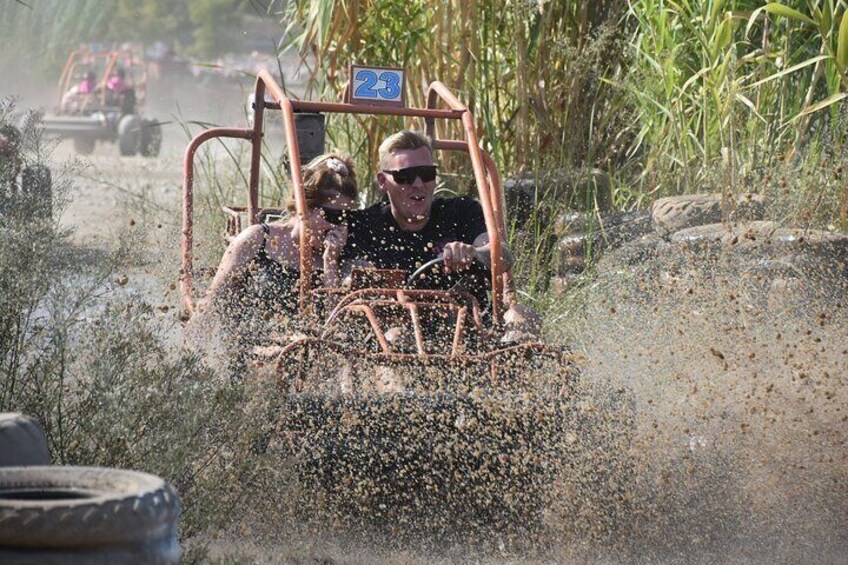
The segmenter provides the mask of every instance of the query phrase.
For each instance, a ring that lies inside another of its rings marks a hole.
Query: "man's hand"
[[[473,245],[460,242],[451,242],[446,244],[442,254],[444,261],[444,269],[446,273],[465,270],[469,268],[473,262],[476,256],[475,249]]]

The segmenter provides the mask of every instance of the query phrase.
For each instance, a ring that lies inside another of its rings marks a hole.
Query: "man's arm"
[[[491,255],[489,245],[489,237],[487,231],[478,235],[473,244],[475,251],[477,260],[489,267],[491,266]],[[505,269],[511,269],[513,265],[513,256],[506,242],[501,240],[501,254],[503,265]]]
[[[468,269],[475,259],[488,267],[491,267],[491,255],[489,245],[489,237],[487,232],[483,232],[476,237],[472,244],[468,244],[460,242],[451,242],[445,245],[443,256],[445,263],[445,272],[458,271]],[[513,256],[505,242],[501,242],[502,260],[506,269],[511,269],[513,262]]]

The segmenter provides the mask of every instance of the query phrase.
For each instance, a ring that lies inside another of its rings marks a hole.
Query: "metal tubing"
[[[464,332],[465,321],[467,313],[467,307],[461,307],[457,314],[457,319],[451,353],[451,357],[455,357],[460,353],[459,349],[461,345]]]
[[[522,354],[532,354],[552,359],[569,366],[573,364],[573,356],[562,349],[544,345],[537,342],[533,342],[511,346],[477,354],[466,354],[454,356],[443,354],[431,354],[426,358],[432,362],[442,362],[452,365],[461,365],[472,363],[496,361],[500,357],[511,357]],[[277,358],[277,365],[278,369],[283,358],[294,350],[312,345],[319,346],[323,349],[336,352],[361,361],[369,361],[375,364],[396,363],[420,363],[421,357],[417,354],[395,353],[365,353],[353,349],[349,346],[323,338],[303,337],[286,345]],[[573,380],[575,375],[571,374],[561,377],[568,380]]]
[[[352,304],[368,301],[373,304],[378,297],[390,300],[394,297],[398,304],[402,304],[414,301],[421,306],[427,305],[429,300],[442,307],[448,302],[457,308],[470,305],[472,312],[475,327],[482,328],[479,304],[474,296],[466,292],[450,292],[442,290],[418,290],[378,289],[360,289],[348,293],[335,307],[324,324],[325,328],[329,328],[338,319],[342,312]],[[460,303],[457,298],[464,299],[465,304]]]
[[[251,160],[249,182],[248,207],[248,221],[251,226],[257,222],[258,204],[258,192],[260,165],[262,144],[261,143],[263,135],[262,129],[264,121],[264,95],[265,87],[264,82],[257,80],[254,92],[254,115],[252,137]]]
[[[501,304],[503,297],[502,254],[500,232],[500,223],[496,218],[489,187],[489,182],[485,174],[483,160],[477,139],[473,117],[464,105],[439,81],[434,81],[430,86],[427,94],[428,108],[434,108],[439,97],[455,110],[462,110],[462,122],[465,130],[468,150],[471,159],[488,233],[490,241],[492,288],[492,316],[496,324],[502,323]]]
[[[309,225],[307,220],[308,210],[302,183],[300,152],[296,134],[294,119],[294,102],[286,96],[266,70],[260,70],[257,76],[255,102],[255,107],[265,107],[264,92],[259,96],[260,84],[267,88],[274,102],[281,108],[289,157],[290,169],[296,212],[301,222],[299,245],[299,310],[302,316],[309,316],[313,311],[311,297],[312,265],[312,249],[310,243]]]
[[[382,349],[385,354],[393,354],[392,349],[384,334],[377,318],[372,308],[367,305],[354,305],[349,308],[353,311],[363,312],[367,318],[376,337]]]
[[[460,119],[462,114],[461,110],[442,110],[430,108],[418,108],[362,105],[343,103],[317,102],[312,101],[290,100],[294,111],[309,112],[343,113],[358,114],[404,116],[415,117],[423,117],[429,119],[439,118],[444,119]]]
[[[187,314],[192,315],[195,309],[192,280],[193,260],[192,252],[193,242],[193,192],[194,170],[194,157],[199,146],[210,139],[220,137],[243,139],[250,139],[252,135],[252,130],[236,128],[213,128],[200,133],[193,138],[186,149],[184,158],[182,237],[182,257],[180,273],[180,285],[184,306]]]
[[[61,106],[62,99],[66,89],[66,83],[70,76],[71,69],[75,62],[76,57],[80,55],[83,51],[81,50],[73,50],[70,54],[62,71],[57,88],[58,96],[57,107]]]
[[[418,309],[416,303],[406,303],[405,306],[409,310],[414,332],[415,339],[418,352],[422,357],[426,357],[427,355]]]

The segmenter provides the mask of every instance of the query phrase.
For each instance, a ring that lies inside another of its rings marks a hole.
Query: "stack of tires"
[[[25,210],[28,216],[39,219],[51,218],[52,213],[52,177],[50,169],[40,164],[26,164],[23,155],[23,142],[21,130],[10,124],[0,124],[0,215],[11,209],[18,208]],[[18,205],[12,205],[16,200]]]
[[[18,413],[0,414],[0,563],[9,564],[104,564],[108,563],[175,564],[180,560],[177,527],[180,508],[178,496],[172,487],[160,478],[146,473],[108,468],[52,466],[45,436],[37,421]]]

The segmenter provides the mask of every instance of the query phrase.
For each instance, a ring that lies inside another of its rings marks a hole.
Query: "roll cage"
[[[500,324],[503,316],[504,291],[510,275],[503,258],[503,243],[506,239],[501,181],[493,160],[478,144],[473,114],[442,82],[434,81],[428,87],[426,108],[382,106],[343,102],[339,103],[296,100],[287,96],[269,73],[263,70],[257,74],[253,98],[253,126],[246,128],[215,127],[197,134],[190,142],[184,154],[182,239],[182,257],[180,275],[180,285],[185,312],[190,316],[197,307],[193,294],[194,157],[200,146],[210,140],[218,138],[243,139],[251,143],[250,167],[248,189],[247,218],[251,225],[257,223],[259,210],[258,195],[260,166],[265,110],[281,110],[289,161],[293,196],[297,215],[306,217],[307,207],[301,174],[301,158],[294,117],[296,112],[406,116],[424,118],[426,134],[432,138],[434,150],[463,151],[469,154],[490,243],[492,300],[492,324]],[[311,284],[313,267],[306,227],[300,234],[299,283],[299,314],[305,317],[313,317],[315,313]],[[436,139],[436,119],[441,120],[457,120],[462,123],[465,139]],[[447,108],[436,108],[442,102]]]
[[[145,98],[147,82],[147,69],[146,64],[141,57],[135,57],[132,52],[124,52],[113,50],[95,51],[87,49],[81,49],[70,52],[57,85],[57,107],[61,107],[62,99],[65,93],[75,84],[79,81],[85,70],[93,70],[98,85],[105,85],[114,70],[123,66],[127,74],[129,86],[133,88],[137,99],[141,101]],[[107,93],[105,88],[101,88],[96,94],[97,101],[102,106],[106,106]]]

